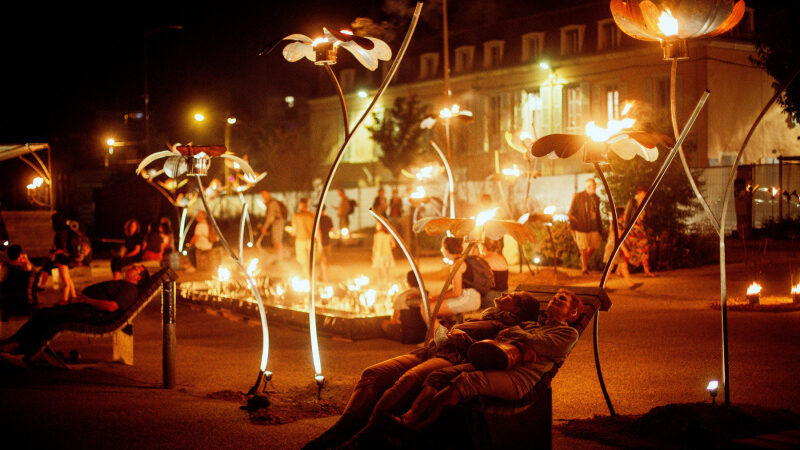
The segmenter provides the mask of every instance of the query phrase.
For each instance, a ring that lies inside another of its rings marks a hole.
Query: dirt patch
[[[206,395],[206,398],[220,400],[236,402],[243,403],[247,401],[247,397],[244,393],[236,391],[228,390],[223,390],[221,391],[213,392]]]
[[[294,422],[303,419],[324,417],[341,414],[353,389],[353,385],[346,383],[326,382],[320,400],[316,383],[311,383],[305,386],[291,388],[285,391],[270,391],[265,394],[269,400],[269,406],[248,412],[250,419],[253,423],[267,425],[277,425]]]
[[[578,419],[569,421],[556,427],[559,431],[568,436],[597,441],[604,444],[630,448],[703,448],[724,446],[737,439],[786,430],[800,428],[800,415],[788,410],[779,410],[753,406],[734,406],[728,407],[706,403],[691,403],[687,404],[673,404],[657,407],[640,416],[596,416],[591,419]]]

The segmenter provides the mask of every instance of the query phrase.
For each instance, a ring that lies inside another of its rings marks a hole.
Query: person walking
[[[265,220],[261,228],[262,236],[269,231],[274,250],[275,250],[277,260],[281,261],[283,257],[283,236],[286,218],[283,211],[281,204],[278,200],[272,197],[270,192],[264,189],[260,193],[266,209]]]
[[[302,270],[308,270],[312,232],[314,221],[314,215],[309,210],[309,203],[308,199],[304,197],[299,200],[298,205],[298,211],[293,214],[292,221],[292,228],[290,233],[295,237],[295,259],[300,265]]]
[[[649,264],[649,243],[646,230],[644,226],[645,212],[644,210],[632,227],[630,232],[625,242],[628,251],[627,260],[628,264],[634,267],[641,265],[643,268],[645,276],[652,277],[656,276],[651,272]],[[633,220],[636,211],[646,195],[647,189],[644,187],[638,187],[634,197],[628,203],[625,209],[624,219],[626,226],[630,226]]]
[[[596,193],[596,181],[592,178],[586,178],[584,191],[578,192],[573,196],[568,214],[569,220],[569,226],[580,253],[582,271],[584,275],[589,273],[588,262],[594,251],[600,247],[603,228],[600,215],[600,200]]]
[[[377,273],[378,282],[385,282],[389,280],[390,272],[395,264],[393,250],[396,245],[393,238],[378,220],[376,222],[376,229],[373,237],[372,260],[372,267],[376,269]]]
[[[373,202],[372,207],[374,211],[382,216],[386,217],[387,210],[389,205],[387,200],[385,196],[385,192],[383,188],[379,188],[376,196]]]
[[[347,196],[343,189],[339,189],[338,192],[340,200],[337,210],[337,214],[339,226],[340,230],[349,228],[349,216],[353,211],[353,202]]]

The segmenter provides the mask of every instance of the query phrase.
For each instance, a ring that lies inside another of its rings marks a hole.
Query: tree
[[[401,170],[406,168],[421,154],[420,139],[424,130],[420,128],[420,123],[426,115],[426,106],[420,104],[416,96],[409,97],[397,97],[391,108],[385,110],[382,114],[378,112],[373,112],[374,125],[366,127],[372,138],[380,147],[379,158],[382,164],[390,170],[395,178],[399,177]]]
[[[756,3],[756,34],[757,56],[752,60],[765,70],[776,81],[772,84],[776,88],[793,73],[800,68],[800,28],[797,23],[797,19],[800,15],[800,3],[796,0],[763,0]],[[788,113],[795,122],[800,122],[800,80],[796,79],[787,89],[785,93],[779,100],[784,111]]]

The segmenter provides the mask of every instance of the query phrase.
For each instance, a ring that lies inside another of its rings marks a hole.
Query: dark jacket
[[[596,231],[603,234],[603,227],[600,215],[599,206],[600,202],[599,198],[596,194],[590,195],[584,191],[574,194],[568,214],[570,230],[586,233]]]

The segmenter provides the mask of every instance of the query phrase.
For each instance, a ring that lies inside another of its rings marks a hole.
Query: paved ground
[[[260,355],[260,332],[258,327],[209,314],[204,309],[178,305],[178,334],[177,390],[161,390],[161,336],[159,304],[153,303],[140,315],[135,324],[136,350],[134,367],[103,363],[72,371],[32,370],[0,367],[0,429],[4,442],[17,442],[26,447],[203,448],[297,448],[331,424],[335,417],[308,420],[277,426],[252,425],[236,402],[207,399],[207,394],[224,390],[246,391],[254,381]],[[600,352],[607,388],[618,414],[639,414],[661,404],[708,400],[704,387],[710,379],[721,379],[720,313],[708,306],[719,297],[718,269],[714,266],[660,273],[655,279],[640,278],[644,285],[633,291],[623,288],[619,279],[609,281],[614,307],[600,317]],[[786,313],[729,313],[731,394],[732,402],[796,409],[800,399],[800,388],[795,375],[800,364],[800,312]],[[608,414],[593,364],[591,333],[587,331],[554,381],[554,417],[555,421]],[[332,338],[320,338],[324,374],[335,384],[354,383],[363,367],[413,348],[384,339],[350,342]],[[274,386],[278,391],[314,382],[307,332],[271,325],[269,368],[275,373]],[[370,272],[367,249],[339,249],[331,264],[331,277],[343,278]],[[54,347],[59,350],[79,349],[84,360],[104,360],[110,356],[110,339],[95,340],[74,336],[59,337]],[[790,253],[770,255],[764,282],[766,294],[788,293]],[[729,267],[730,295],[741,295],[752,277],[741,262]],[[598,448],[602,446],[556,435],[554,448]],[[431,278],[440,280],[438,259],[425,257],[422,270]],[[593,284],[600,276],[573,278],[567,284]],[[8,336],[21,322],[13,321],[0,328],[0,336]],[[394,273],[399,279],[407,269],[400,259]],[[98,266],[93,273],[97,281],[107,272]],[[512,282],[531,281],[526,276],[514,275]],[[54,294],[47,292],[45,302],[54,302]],[[204,274],[194,273],[183,276],[197,278]]]

